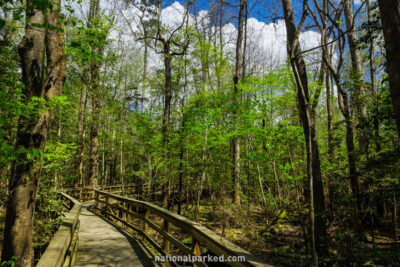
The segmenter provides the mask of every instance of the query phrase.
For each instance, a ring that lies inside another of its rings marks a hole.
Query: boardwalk
[[[151,258],[144,251],[138,240],[129,237],[123,234],[123,231],[113,226],[98,216],[92,213],[88,208],[89,204],[84,204],[80,216],[80,223],[78,247],[76,266],[88,267],[101,266],[123,267],[128,266],[136,267],[143,266],[155,266],[152,262]]]
[[[163,266],[154,262],[154,255],[165,255],[170,251],[176,255],[182,255],[201,256],[201,251],[218,256],[211,261],[219,267],[224,260],[217,257],[222,257],[226,260],[232,262],[234,266],[272,267],[250,253],[218,235],[203,225],[151,203],[129,198],[112,193],[92,188],[94,194],[96,205],[95,210],[100,213],[92,213],[94,200],[83,203],[65,193],[59,192],[64,206],[68,211],[62,219],[62,224],[53,237],[45,252],[36,266],[41,267],[72,266],[89,267],[103,266],[118,267]],[[151,220],[155,217],[161,217],[164,221],[162,226]],[[188,235],[192,238],[191,246],[183,241]],[[137,235],[133,235],[120,227],[119,224],[123,225],[128,230],[133,230]],[[206,262],[196,262],[198,266],[207,266]],[[163,248],[158,242],[161,235]],[[90,196],[84,199],[90,200],[93,192],[91,192]],[[133,225],[140,219],[139,226]],[[153,238],[155,230],[157,241]],[[116,212],[123,216],[115,216]],[[171,233],[171,225],[175,227]],[[149,227],[153,229],[151,233]],[[141,236],[137,240],[136,236]]]

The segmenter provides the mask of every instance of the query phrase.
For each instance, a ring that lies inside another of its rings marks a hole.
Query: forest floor
[[[279,215],[265,215],[259,207],[249,206],[243,206],[239,209],[229,205],[217,206],[210,203],[200,207],[199,222],[268,263],[278,266],[307,266],[308,259],[303,229],[297,216],[293,217],[293,213],[291,210],[292,218],[286,210],[279,211]],[[366,232],[362,238],[358,237],[350,230],[343,231],[337,226],[332,226],[327,230],[330,237],[330,244],[329,248],[330,258],[325,259],[328,266],[387,266],[395,262],[395,242],[390,220],[382,220],[380,229],[374,231],[374,237],[371,236],[371,232]],[[184,216],[195,219],[195,208],[189,206],[188,212],[183,212]]]

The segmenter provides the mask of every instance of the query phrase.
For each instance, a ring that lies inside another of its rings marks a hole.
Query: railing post
[[[143,227],[143,231],[146,235],[148,231],[148,223],[147,225],[146,221],[144,221]],[[145,215],[145,219],[149,219],[149,212],[146,208]]]
[[[124,200],[122,204],[122,208],[123,206],[122,215],[122,221],[123,219],[126,223],[127,221],[127,215],[128,215],[127,211],[128,207],[126,202]],[[125,224],[121,222],[122,223],[122,227],[126,230],[127,230],[127,228],[126,224]]]
[[[107,219],[109,217],[107,213],[109,210],[109,196],[108,195],[104,195],[106,196],[105,212],[106,212],[105,215]]]
[[[99,208],[98,204],[99,202],[98,203],[99,195],[97,191],[95,191],[95,203],[94,204],[96,208]]]
[[[170,242],[164,235],[164,241],[163,248],[166,254],[169,255],[170,251]],[[163,226],[165,232],[168,233],[169,233],[169,223],[168,221],[164,219]]]

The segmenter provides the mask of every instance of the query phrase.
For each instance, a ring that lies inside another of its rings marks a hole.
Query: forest
[[[273,266],[395,266],[399,265],[400,124],[400,0],[176,0],[0,0],[0,220],[1,266],[34,266],[61,223],[62,207],[58,194],[69,188],[139,185],[145,193],[142,199],[198,222]]]

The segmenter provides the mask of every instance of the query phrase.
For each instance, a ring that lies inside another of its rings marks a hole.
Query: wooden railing
[[[69,211],[62,220],[62,223],[58,230],[50,242],[44,253],[40,259],[36,267],[65,267],[74,266],[76,258],[77,244],[78,240],[79,220],[79,216],[81,209],[81,203],[72,197],[64,193],[60,193],[63,201],[63,204]]]
[[[94,197],[94,187],[90,186],[84,186],[86,187],[70,188],[66,188],[65,190],[68,194],[82,202],[93,199]],[[100,186],[99,189],[119,194],[123,193],[130,194],[130,195],[134,193],[139,194],[141,193],[139,189],[143,186],[132,184],[128,184],[123,186],[122,185]]]
[[[185,255],[197,256],[201,256],[201,248],[206,248],[208,253],[210,252],[217,256],[223,255],[225,260],[230,256],[239,257],[246,259],[242,262],[229,262],[228,264],[232,266],[270,266],[265,263],[247,251],[239,247],[202,225],[168,210],[147,202],[136,200],[99,190],[95,190],[95,209],[108,218],[120,222],[124,227],[132,230],[142,236],[165,256],[170,254],[171,243],[181,253]],[[149,234],[149,226],[163,237],[163,241],[162,248]],[[191,248],[184,244],[177,236],[182,237],[182,233],[185,233],[191,237]],[[150,220],[156,216],[162,219],[163,223],[157,223]],[[204,262],[196,262],[196,266],[207,266]],[[174,225],[174,234],[172,230],[171,225]],[[141,225],[137,226],[137,221],[141,222]]]

